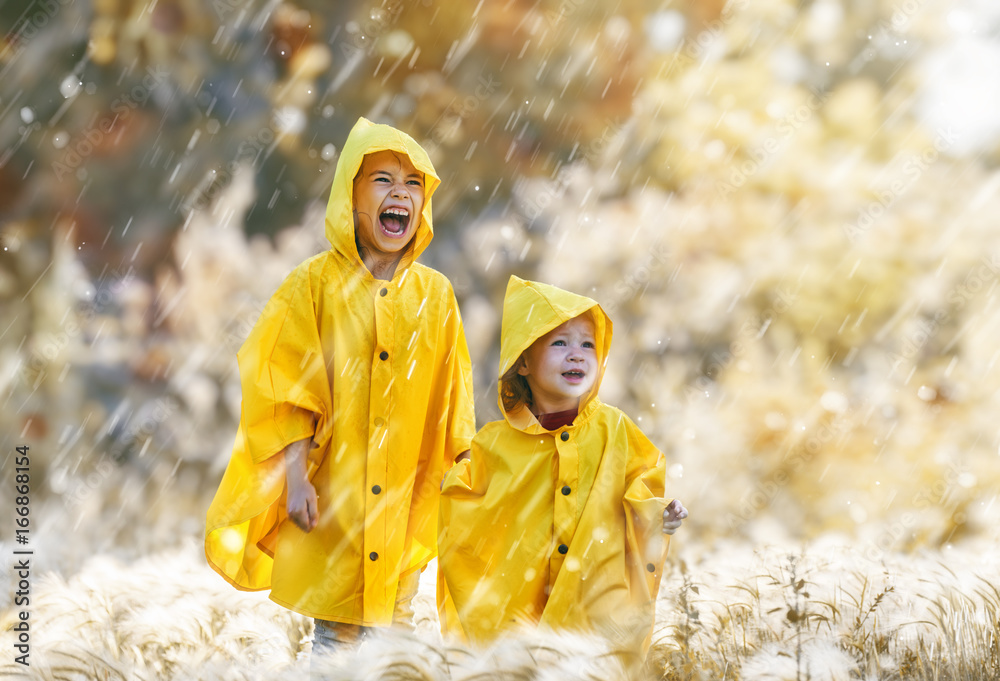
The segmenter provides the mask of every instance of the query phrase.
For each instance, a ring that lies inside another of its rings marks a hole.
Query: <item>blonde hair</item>
[[[532,393],[526,378],[518,373],[519,368],[524,364],[523,354],[514,363],[500,378],[500,391],[502,404],[505,411],[510,412],[514,410],[521,404],[531,407],[532,402]]]

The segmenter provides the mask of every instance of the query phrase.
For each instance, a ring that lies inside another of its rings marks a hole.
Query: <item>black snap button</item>
[[[563,486],[561,490],[562,494],[565,495],[569,495],[571,492],[571,488],[568,486]]]
[[[386,296],[388,292],[387,288],[382,288],[379,293],[380,293],[381,296],[384,297]]]
[[[651,563],[648,563],[646,567],[647,571],[651,572],[651,573],[655,572],[655,565]]]
[[[382,489],[379,485],[373,485],[372,490],[373,494],[377,495],[381,493]]]
[[[564,431],[561,435],[560,437],[563,442],[568,441],[569,437],[570,437],[568,432]]]
[[[384,351],[380,352],[379,357],[383,361],[388,359],[388,353],[387,351]]]
[[[568,546],[564,544],[560,544],[558,548],[558,552],[561,554],[565,554],[569,551]]]
[[[377,552],[371,552],[369,555],[370,560],[375,561],[379,558]]]

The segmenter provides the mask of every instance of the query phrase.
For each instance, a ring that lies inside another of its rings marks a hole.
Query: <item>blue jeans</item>
[[[329,654],[346,645],[352,645],[363,640],[376,628],[319,619],[314,619],[315,625],[311,660],[315,660],[317,656]],[[413,631],[413,615],[412,600],[418,590],[421,571],[415,571],[400,578],[392,618],[392,628]]]

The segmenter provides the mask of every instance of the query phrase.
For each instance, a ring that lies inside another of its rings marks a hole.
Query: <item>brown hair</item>
[[[508,370],[500,377],[500,391],[502,404],[505,411],[512,412],[520,403],[530,407],[532,403],[532,394],[526,378],[518,373],[518,369],[523,365],[523,356],[520,356]]]

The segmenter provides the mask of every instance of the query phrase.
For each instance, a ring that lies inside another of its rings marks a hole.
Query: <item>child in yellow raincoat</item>
[[[432,240],[431,196],[440,182],[425,151],[409,136],[391,127],[360,119],[349,135],[338,161],[324,223],[331,248],[299,265],[278,288],[237,356],[243,393],[241,422],[229,464],[207,516],[206,553],[209,565],[240,590],[270,590],[271,600],[316,620],[316,644],[354,641],[368,627],[407,623],[420,571],[435,555],[440,482],[445,472],[469,447],[475,429],[470,358],[455,296],[445,276],[414,261]]]
[[[595,301],[548,285],[511,277],[505,296],[502,320],[499,401],[505,419],[485,425],[474,438],[470,457],[448,472],[442,490],[439,543],[438,605],[444,632],[462,640],[485,645],[506,632],[527,626],[600,632],[638,655],[647,648],[654,621],[654,604],[669,538],[688,514],[681,502],[664,498],[665,458],[626,415],[596,398],[612,338],[612,323]]]

